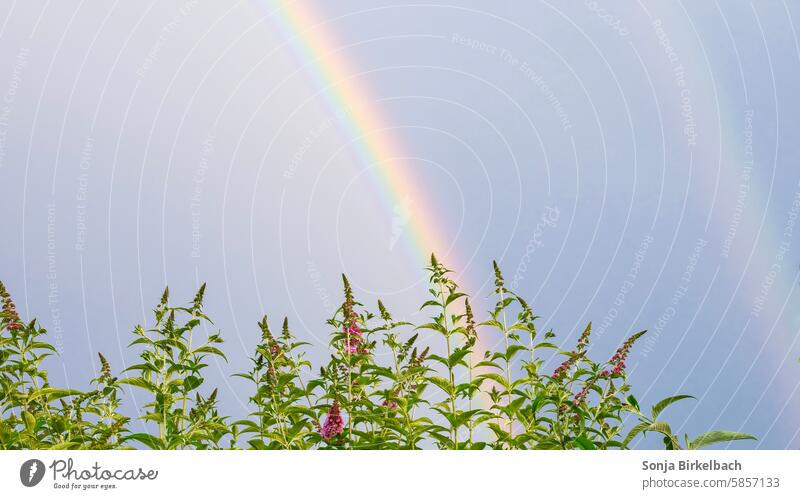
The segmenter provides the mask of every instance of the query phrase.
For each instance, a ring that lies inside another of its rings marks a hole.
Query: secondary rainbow
[[[783,260],[781,247],[786,245],[797,246],[796,235],[787,237],[783,230],[791,216],[792,205],[782,206],[762,216],[762,210],[769,210],[779,180],[775,177],[774,182],[760,189],[754,180],[748,183],[745,208],[735,229],[733,247],[728,256],[715,255],[716,244],[710,245],[708,257],[716,257],[722,272],[733,272],[734,282],[739,282],[737,294],[730,298],[731,309],[747,310],[748,330],[744,332],[749,336],[763,337],[766,342],[756,354],[753,365],[745,366],[748,376],[763,357],[772,363],[769,369],[778,370],[796,360],[778,337],[796,332],[797,315],[796,272],[790,263]],[[747,88],[743,88],[744,95],[732,95],[740,90],[718,81],[714,88],[706,87],[707,93],[716,92],[717,100],[695,97],[692,102],[693,112],[698,122],[713,131],[718,119],[722,127],[718,137],[701,135],[694,147],[695,171],[709,193],[718,190],[717,160],[723,173],[740,179],[747,160],[754,160],[756,164],[749,176],[757,177],[766,151],[750,159],[744,152],[746,114],[750,107],[746,97]],[[723,241],[731,232],[733,212],[720,207],[720,199],[736,199],[737,193],[719,191],[704,237],[717,237],[713,242]],[[701,78],[708,74],[708,63],[697,54],[682,54],[686,73],[695,77],[694,85],[702,86]],[[680,93],[673,91],[674,99],[669,112],[664,114],[665,122],[674,130],[681,130],[685,124],[674,110],[681,109]],[[677,27],[686,23],[687,14],[667,7],[657,13],[666,25]],[[675,76],[670,65],[660,62],[648,66],[655,80],[674,82]],[[687,30],[672,32],[673,40],[690,45],[698,43],[698,35]],[[794,393],[797,380],[778,376],[768,382],[781,384],[783,393]],[[663,61],[665,57],[661,45],[655,45],[652,61]],[[651,25],[656,18],[642,13],[642,25]],[[731,40],[726,40],[732,51],[736,48]],[[779,269],[774,276],[770,273],[776,264]],[[730,320],[727,313],[718,320]],[[798,192],[800,185],[794,185],[793,189]],[[721,325],[716,334],[723,334]],[[798,431],[790,425],[791,432]],[[755,27],[762,29],[758,21]],[[717,137],[721,144],[713,142]],[[751,82],[741,81],[746,86]],[[752,248],[747,241],[753,241]]]

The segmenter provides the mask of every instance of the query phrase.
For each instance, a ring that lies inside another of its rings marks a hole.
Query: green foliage
[[[277,337],[272,336],[266,315],[258,324],[261,331],[261,342],[256,348],[256,354],[251,360],[253,368],[248,372],[234,375],[248,380],[253,383],[255,391],[250,400],[256,410],[250,414],[250,418],[236,422],[233,426],[246,438],[249,446],[256,449],[301,449],[309,447],[308,440],[315,430],[312,422],[317,420],[317,413],[311,403],[311,392],[306,388],[300,375],[302,369],[310,369],[311,365],[296,350],[304,344],[295,341],[289,330],[288,319],[284,319],[282,334]]]
[[[0,281],[0,299],[4,303],[0,318],[0,449],[97,449],[116,448],[121,444],[120,435],[127,420],[116,412],[118,398],[116,380],[111,377],[110,368],[104,358],[100,356],[102,363],[101,376],[92,382],[96,388],[87,392],[51,387],[48,381],[47,372],[42,369],[42,362],[57,350],[43,339],[47,332],[34,321],[23,323],[16,312],[14,302]]]
[[[155,327],[146,331],[139,325],[134,330],[135,340],[129,345],[142,348],[139,354],[141,362],[129,367],[125,371],[136,375],[119,380],[120,384],[129,385],[143,390],[149,394],[152,401],[144,405],[144,414],[141,419],[158,427],[158,436],[147,433],[128,433],[123,440],[137,442],[153,449],[179,449],[188,448],[209,449],[220,448],[222,438],[231,431],[225,419],[217,414],[216,405],[217,389],[204,396],[199,389],[204,382],[203,371],[209,357],[225,357],[216,345],[223,343],[220,334],[210,334],[197,345],[197,329],[203,324],[211,324],[210,320],[202,311],[205,284],[203,284],[189,307],[169,307],[169,289],[165,289],[160,302],[154,311]]]
[[[251,385],[249,416],[236,421],[218,413],[217,389],[206,388],[204,373],[210,359],[224,359],[219,332],[206,332],[213,325],[203,310],[204,284],[187,307],[170,306],[168,289],[163,292],[151,327],[136,326],[130,346],[138,351],[139,361],[116,378],[105,358],[99,353],[100,373],[87,392],[50,387],[41,363],[56,350],[44,340],[45,331],[34,322],[22,323],[11,298],[0,282],[0,389],[0,449],[113,449],[117,448],[196,449],[244,448],[257,449],[600,449],[629,448],[636,438],[655,433],[662,437],[666,450],[683,448],[667,422],[659,418],[670,405],[690,397],[682,394],[659,401],[646,416],[631,392],[624,363],[643,331],[627,339],[608,361],[594,361],[588,356],[592,324],[588,324],[571,350],[560,350],[551,331],[540,334],[535,325],[537,317],[525,300],[506,288],[500,267],[494,262],[494,304],[483,322],[478,323],[468,297],[451,278],[451,272],[432,255],[429,267],[429,299],[421,306],[430,316],[421,326],[395,320],[380,300],[374,313],[357,301],[347,278],[343,276],[343,303],[328,321],[330,359],[315,371],[303,353],[306,343],[296,340],[285,318],[279,333],[273,334],[267,316],[257,323],[259,336],[246,371],[234,375]],[[684,435],[684,449],[699,449],[710,445],[755,437],[737,432],[711,431],[691,440]],[[137,411],[139,422],[132,422],[121,413],[122,387],[146,394],[146,403]],[[553,372],[545,371],[545,361],[555,356],[561,361]]]
[[[666,450],[696,450],[717,443],[729,442],[739,440],[755,440],[754,436],[740,432],[724,431],[712,431],[705,433],[690,441],[688,435],[684,435],[685,448],[681,447],[678,436],[674,434],[669,424],[658,419],[662,412],[668,407],[677,402],[687,399],[695,399],[688,395],[677,395],[661,400],[652,407],[649,417],[642,413],[634,398],[631,410],[638,418],[638,422],[630,431],[623,442],[626,447],[634,438],[641,434],[645,435],[649,432],[659,434],[662,438]]]

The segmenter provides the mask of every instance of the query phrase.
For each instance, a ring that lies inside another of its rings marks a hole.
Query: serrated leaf
[[[652,408],[652,419],[656,420],[661,413],[669,406],[674,403],[684,399],[694,399],[695,397],[688,395],[677,395],[675,396],[668,397],[655,404]]]
[[[163,449],[164,445],[163,441],[159,438],[149,434],[143,433],[136,433],[125,436],[125,441],[132,440],[141,443],[145,445],[152,450]]]
[[[729,431],[711,431],[701,435],[692,441],[689,445],[690,449],[700,449],[716,443],[727,442],[741,440],[757,440],[757,438],[751,435],[745,433]]]
[[[25,410],[22,414],[25,424],[26,430],[31,433],[35,432],[36,422],[36,418],[29,411]]]
[[[622,443],[623,447],[627,448],[631,441],[637,436],[642,433],[650,426],[650,422],[641,422],[633,427],[628,434]]]
[[[578,448],[584,450],[596,450],[596,447],[593,442],[584,436],[577,436],[573,441]]]
[[[42,397],[46,397],[50,400],[55,400],[69,396],[82,394],[82,392],[78,390],[66,389],[48,387],[46,388],[41,388],[32,392],[28,395],[28,401],[30,402]]]

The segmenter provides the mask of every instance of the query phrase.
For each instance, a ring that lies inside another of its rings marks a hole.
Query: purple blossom
[[[343,432],[344,426],[344,421],[341,415],[340,409],[338,402],[334,402],[327,415],[320,432],[321,435],[324,440],[330,440]]]
[[[574,398],[573,402],[575,405],[579,405],[583,402],[584,402],[587,396],[592,385],[588,384],[584,386],[584,387]]]
[[[369,350],[365,348],[361,348],[362,342],[362,332],[357,325],[354,325],[344,328],[345,336],[344,346],[346,352],[350,354],[358,354],[356,353],[368,354]]]
[[[611,358],[608,363],[610,365],[610,369],[602,370],[601,377],[610,377],[614,375],[619,375],[624,374],[624,370],[626,366],[625,362],[632,347],[636,340],[640,337],[642,333],[639,333],[628,338],[622,346],[618,348],[614,355]]]
[[[571,352],[569,357],[560,365],[557,367],[552,376],[552,378],[558,380],[562,379],[569,369],[575,365],[575,363],[585,354],[582,352]]]
[[[0,298],[2,298],[3,306],[2,311],[8,315],[11,321],[5,327],[10,331],[22,329],[22,325],[14,303],[11,297],[6,290],[1,281],[0,284]]]

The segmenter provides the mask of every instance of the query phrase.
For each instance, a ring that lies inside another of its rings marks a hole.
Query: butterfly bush
[[[250,385],[248,416],[237,420],[220,411],[217,388],[208,388],[203,374],[211,359],[225,359],[221,332],[205,333],[214,326],[204,311],[205,284],[186,307],[172,306],[167,288],[153,312],[152,324],[134,327],[130,346],[139,360],[116,375],[104,355],[98,354],[100,373],[84,391],[51,387],[42,363],[57,350],[45,341],[46,331],[34,321],[23,323],[6,288],[0,282],[0,449],[224,449],[626,449],[646,435],[657,434],[666,449],[697,449],[716,443],[755,438],[742,432],[712,431],[682,442],[661,415],[669,405],[692,397],[683,394],[665,398],[645,413],[631,392],[626,363],[645,331],[630,336],[607,361],[593,361],[590,355],[591,323],[586,326],[571,349],[557,346],[554,331],[537,331],[537,318],[527,301],[507,288],[500,267],[494,262],[494,304],[481,319],[474,311],[469,297],[452,278],[450,271],[432,255],[429,267],[429,298],[421,305],[429,320],[417,325],[395,319],[381,300],[373,311],[357,300],[347,278],[343,276],[343,303],[329,320],[329,359],[315,368],[305,357],[309,344],[296,339],[286,318],[274,334],[267,316],[256,323],[253,336],[257,340],[246,371],[234,374]],[[125,407],[125,391],[134,393],[142,407]]]

